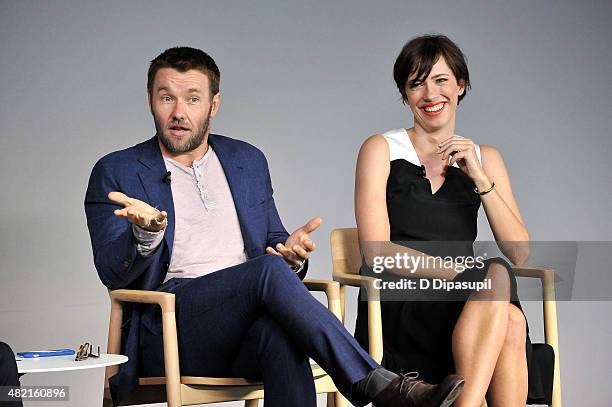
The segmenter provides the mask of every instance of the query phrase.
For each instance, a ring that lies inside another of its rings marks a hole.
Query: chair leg
[[[345,319],[346,293],[346,285],[341,284],[340,287],[340,295],[341,315],[341,320],[344,324],[345,323]]]
[[[245,407],[258,407],[258,399],[255,399],[251,400],[246,400],[245,403]]]

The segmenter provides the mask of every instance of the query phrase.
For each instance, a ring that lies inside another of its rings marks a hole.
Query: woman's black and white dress
[[[390,171],[386,188],[386,200],[390,229],[390,240],[394,242],[448,242],[451,253],[427,253],[435,255],[473,256],[472,244],[477,236],[477,216],[481,203],[479,195],[475,194],[473,181],[455,165],[448,167],[443,185],[433,194],[430,183],[423,173],[421,164],[406,130],[398,129],[382,134],[388,143],[390,154]],[[461,301],[381,301],[384,351],[382,365],[388,369],[400,373],[418,371],[421,378],[431,383],[439,383],[444,376],[455,372],[451,343],[453,330],[465,302]],[[546,345],[532,345],[527,335],[526,345],[529,380],[529,402],[549,402],[552,391],[552,376],[554,359],[551,348]],[[359,301],[355,336],[364,348],[368,350],[367,319],[367,307],[365,301]],[[511,279],[513,304],[520,308],[520,304],[516,298],[516,279],[510,267],[502,258],[486,260],[503,264],[507,269]],[[461,274],[459,278],[469,280],[482,280],[486,270],[471,269]],[[477,155],[480,160],[480,148],[476,146]],[[449,242],[467,242],[463,245]]]

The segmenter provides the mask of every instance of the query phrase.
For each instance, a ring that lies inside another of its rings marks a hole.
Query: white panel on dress
[[[419,159],[408,135],[405,129],[394,129],[382,134],[385,138],[389,146],[390,156],[390,161],[398,159],[404,159],[418,166],[422,166]]]
[[[390,155],[390,161],[398,159],[404,159],[418,166],[422,166],[415,149],[405,129],[393,129],[382,134],[388,143]],[[476,143],[475,147],[477,158],[481,162],[480,146]],[[458,167],[457,163],[454,163],[453,166]]]

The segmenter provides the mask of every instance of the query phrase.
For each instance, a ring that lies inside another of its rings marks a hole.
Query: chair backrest
[[[333,266],[333,275],[341,273],[348,274],[359,274],[359,270],[361,266],[362,259],[359,242],[357,228],[342,228],[332,230],[331,235],[331,250]]]

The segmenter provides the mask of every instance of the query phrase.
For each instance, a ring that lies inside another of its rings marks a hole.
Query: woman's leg
[[[491,263],[486,274],[486,278],[491,280],[492,289],[488,291],[474,292],[464,306],[453,331],[452,344],[453,355],[457,373],[465,378],[465,385],[464,390],[454,405],[458,407],[480,407],[484,399],[504,344],[508,327],[508,321],[510,290],[510,279],[508,272],[504,266],[496,263]]]
[[[526,323],[523,312],[510,303],[507,328],[505,340],[494,371],[487,394],[488,407],[499,407],[506,406],[510,407],[519,406],[525,406],[527,398],[528,387],[528,383],[526,355]]]

